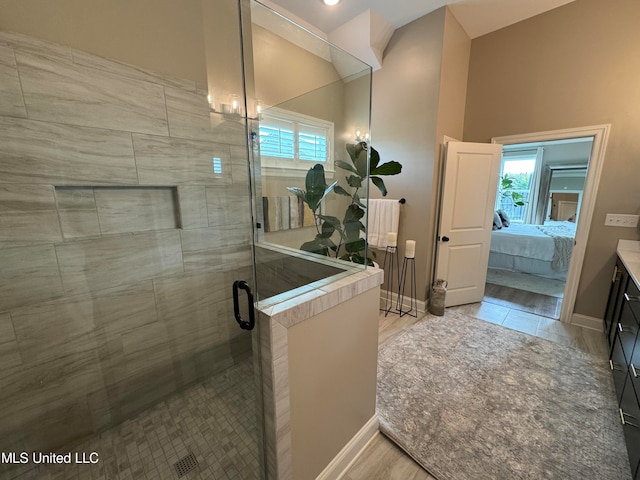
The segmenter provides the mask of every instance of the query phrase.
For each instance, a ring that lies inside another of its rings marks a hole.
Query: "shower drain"
[[[182,477],[192,470],[198,466],[198,463],[195,456],[191,453],[186,456],[174,464],[176,470],[178,475],[178,477]]]

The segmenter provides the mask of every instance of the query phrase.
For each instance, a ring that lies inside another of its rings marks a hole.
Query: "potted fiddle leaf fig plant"
[[[338,185],[336,181],[329,185],[325,181],[324,166],[317,164],[307,172],[305,185],[306,190],[294,187],[287,188],[304,202],[314,214],[317,233],[315,238],[301,245],[300,249],[361,264],[373,265],[374,252],[370,251],[368,257],[366,239],[361,237],[360,233],[366,230],[362,220],[366,213],[366,207],[361,200],[359,192],[366,184],[369,179],[380,191],[383,196],[387,196],[387,189],[381,176],[395,175],[401,173],[402,165],[398,162],[392,161],[381,164],[379,153],[371,146],[369,156],[366,142],[353,143],[346,146],[351,162],[335,161],[336,166],[350,173],[346,180],[351,192]],[[349,197],[351,201],[342,218],[318,213],[321,202],[332,191],[337,194]]]
[[[524,197],[521,193],[514,191],[515,185],[515,179],[508,174],[504,174],[500,180],[499,191],[500,196],[508,201],[515,207],[520,207],[525,206]]]
[[[321,164],[317,164],[307,172],[305,182],[306,191],[297,187],[287,187],[288,190],[293,193],[307,205],[312,212],[314,216],[317,233],[316,237],[312,240],[304,243],[300,248],[303,250],[327,256],[329,256],[329,249],[336,253],[339,249],[331,239],[335,229],[332,223],[328,221],[321,221],[323,216],[318,213],[321,203],[324,199],[337,185],[338,180],[329,185],[326,182],[324,168]],[[335,223],[339,225],[337,218]]]

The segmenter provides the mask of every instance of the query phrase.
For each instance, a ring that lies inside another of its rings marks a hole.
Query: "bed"
[[[521,272],[554,279],[566,280],[576,229],[576,224],[571,222],[548,221],[543,225],[536,225],[512,223],[507,227],[492,231],[492,236],[489,259],[489,267],[494,268]]]

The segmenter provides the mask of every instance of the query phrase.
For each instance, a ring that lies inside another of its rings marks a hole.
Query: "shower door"
[[[3,2],[0,24],[0,404],[0,478],[154,478],[262,478],[262,428],[257,333],[248,329],[253,308],[248,293],[255,293],[251,229],[252,221],[243,94],[238,5],[227,0],[92,2],[23,0]]]

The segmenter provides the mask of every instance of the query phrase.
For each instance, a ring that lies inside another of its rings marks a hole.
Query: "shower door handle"
[[[234,315],[241,329],[248,330],[252,330],[255,326],[254,299],[250,287],[246,281],[242,280],[236,280],[233,284],[233,293]],[[245,290],[247,294],[248,309],[249,317],[248,321],[242,319],[239,306],[239,295],[238,290],[240,289]]]

